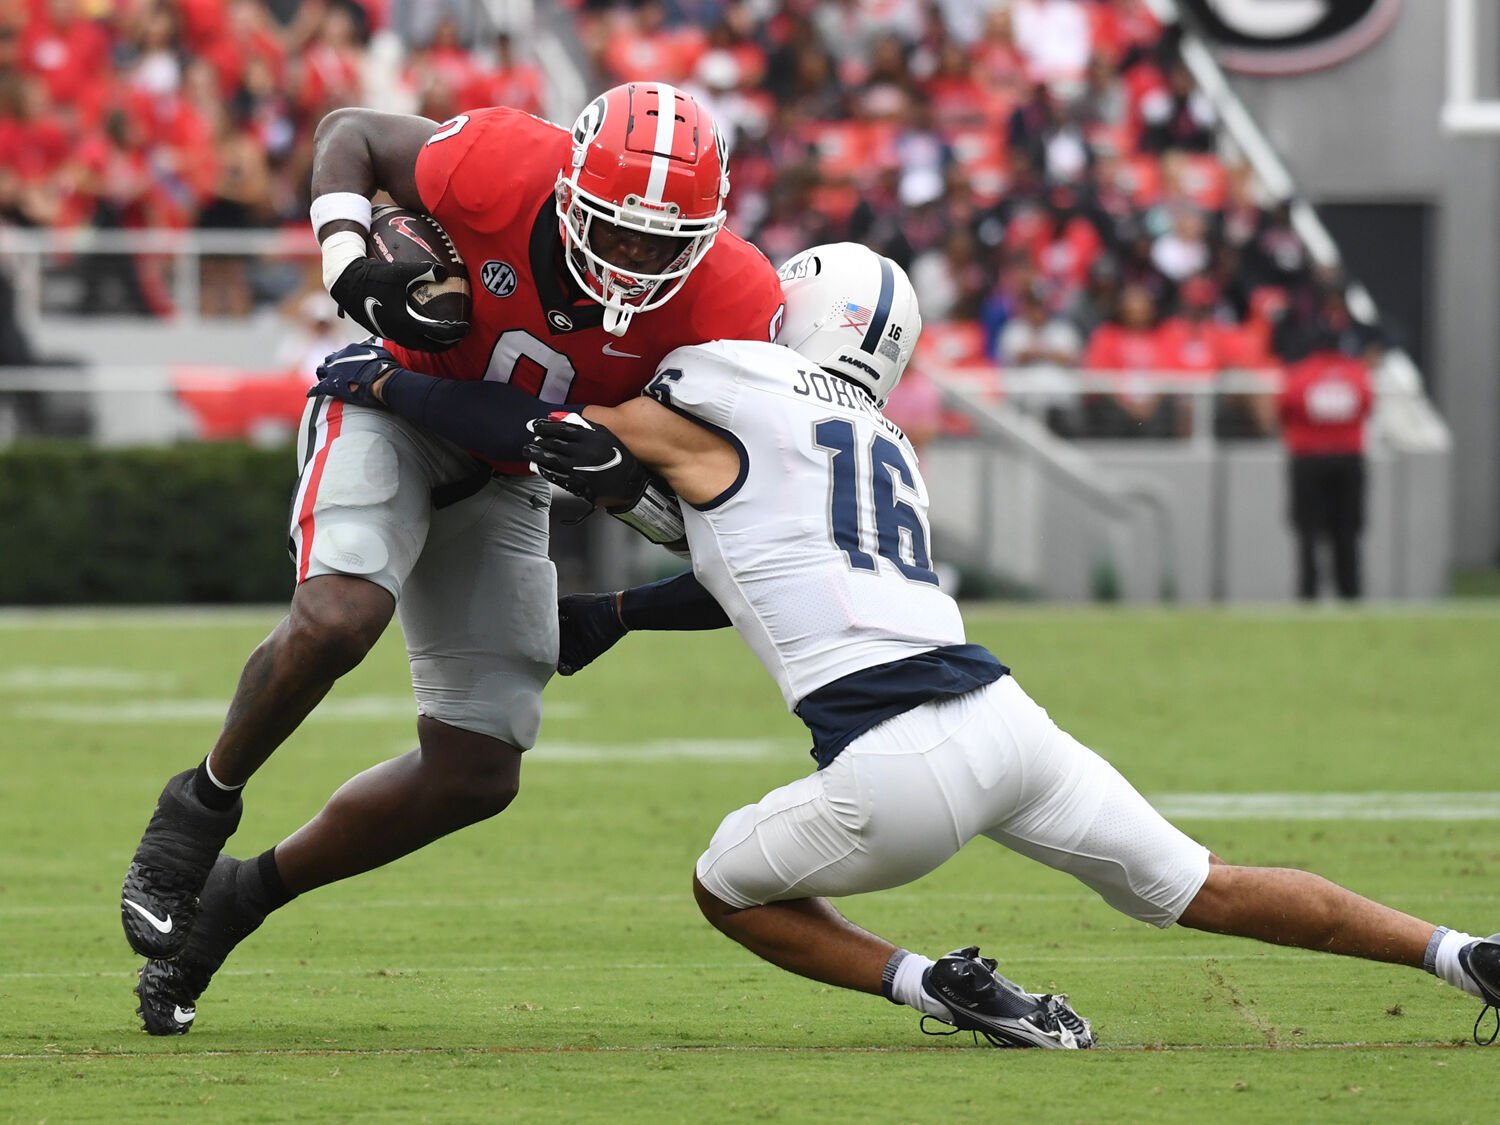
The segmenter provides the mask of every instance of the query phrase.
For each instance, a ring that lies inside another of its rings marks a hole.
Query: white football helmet
[[[779,270],[785,302],[784,320],[775,342],[793,349],[825,370],[865,389],[882,408],[910,360],[922,327],[917,297],[905,272],[895,262],[862,245],[848,242],[815,246],[791,258]]]

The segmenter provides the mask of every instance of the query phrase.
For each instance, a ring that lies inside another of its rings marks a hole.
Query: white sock
[[[1440,929],[1433,937],[1437,948],[1430,951],[1428,968],[1435,976],[1477,998],[1482,998],[1478,984],[1460,966],[1458,956],[1460,950],[1477,939],[1471,935],[1460,931]]]
[[[891,988],[892,997],[897,1001],[925,1014],[940,1017],[949,1016],[949,1009],[938,1000],[927,994],[921,985],[924,972],[935,963],[919,954],[908,953],[898,966]]]

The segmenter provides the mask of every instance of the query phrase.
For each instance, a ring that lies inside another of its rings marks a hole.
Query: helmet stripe
[[[862,343],[861,350],[867,353],[874,354],[879,340],[885,329],[892,306],[894,291],[894,277],[891,260],[881,255],[879,261],[881,272],[881,286],[877,305]]]
[[[658,100],[657,113],[657,126],[650,174],[646,194],[647,200],[657,203],[662,202],[671,156],[673,152],[676,117],[675,88],[660,82],[656,87]]]

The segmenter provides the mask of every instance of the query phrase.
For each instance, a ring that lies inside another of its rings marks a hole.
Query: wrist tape
[[[368,257],[368,252],[364,235],[353,231],[340,231],[328,237],[322,244],[322,277],[325,288],[331,292],[334,285],[347,267],[354,261]]]
[[[683,538],[685,531],[679,503],[675,495],[665,493],[654,483],[649,483],[636,503],[628,509],[610,510],[612,516],[636,530],[653,543],[668,544]]]
[[[352,192],[330,192],[317,196],[310,205],[309,216],[315,237],[319,235],[323,227],[329,223],[338,220],[350,221],[359,224],[368,232],[372,224],[372,205],[370,200],[361,194]]]

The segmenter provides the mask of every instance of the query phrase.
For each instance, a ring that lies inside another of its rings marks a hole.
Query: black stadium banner
[[[1217,58],[1230,70],[1257,75],[1283,75],[1303,73],[1340,64],[1368,48],[1390,28],[1400,7],[1400,0],[1177,0],[1188,26],[1198,30],[1215,45]]]

